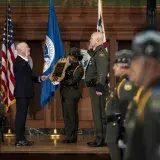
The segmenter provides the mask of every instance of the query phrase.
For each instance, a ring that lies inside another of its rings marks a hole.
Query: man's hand
[[[59,82],[63,81],[65,77],[61,77],[56,80],[58,82]]]
[[[39,78],[43,81],[46,81],[49,77],[49,75],[47,76],[42,76]]]
[[[97,92],[95,93],[99,96],[103,95],[102,94],[102,92],[95,91]]]
[[[126,148],[126,145],[123,140],[118,140],[118,146],[121,150],[122,149]]]

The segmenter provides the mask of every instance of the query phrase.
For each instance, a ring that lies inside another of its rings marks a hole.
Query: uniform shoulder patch
[[[74,70],[77,70],[81,72],[85,72],[84,71],[83,67],[79,65],[80,66],[76,66],[78,67]]]
[[[84,72],[84,70],[82,66],[79,66],[79,68],[80,72]]]
[[[100,57],[104,57],[105,55],[105,53],[104,52],[100,52],[99,55]]]
[[[132,84],[131,83],[127,83],[124,85],[124,89],[127,91],[133,90],[132,89]]]
[[[82,66],[78,65],[75,69],[73,73],[73,75],[76,71],[80,71],[82,74],[84,71],[84,70]]]

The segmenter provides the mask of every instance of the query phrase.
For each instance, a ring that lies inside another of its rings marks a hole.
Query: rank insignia
[[[124,89],[128,91],[132,89],[132,85],[130,84],[125,84],[124,87]]]
[[[102,51],[99,55],[100,57],[104,57],[105,55]]]

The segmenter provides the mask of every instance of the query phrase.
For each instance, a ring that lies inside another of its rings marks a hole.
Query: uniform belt
[[[96,81],[98,80],[94,79],[92,79],[90,80],[85,82],[87,87],[95,87],[96,85]],[[106,84],[108,84],[108,79],[106,79]]]
[[[96,85],[96,80],[94,79],[90,79],[92,80],[86,81],[86,86],[89,87],[95,87]]]
[[[118,115],[110,115],[106,117],[107,123],[114,122],[116,122],[120,120],[120,114],[116,114]]]

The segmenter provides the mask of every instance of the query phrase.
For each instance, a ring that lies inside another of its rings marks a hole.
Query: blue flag
[[[52,0],[50,0],[49,12],[48,19],[48,31],[46,37],[45,47],[44,60],[43,75],[49,75],[53,70],[54,65],[55,65],[58,60],[64,57],[64,50],[61,39],[59,31],[59,28],[57,20],[55,11],[54,9]],[[55,90],[56,90],[57,86],[53,85],[49,79],[46,81],[42,82],[41,97],[41,106],[44,107],[50,100],[54,94]]]

